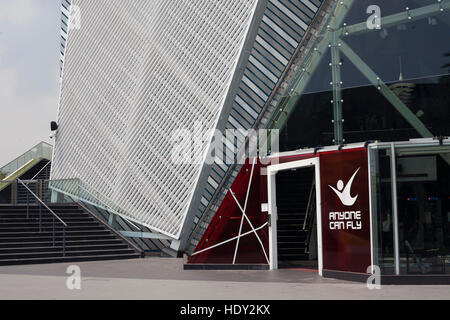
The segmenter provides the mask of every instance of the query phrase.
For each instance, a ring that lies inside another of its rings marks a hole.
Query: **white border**
[[[366,152],[367,152],[368,169],[367,170],[368,179],[369,207],[370,231],[370,241],[371,263],[371,272],[373,275],[374,271],[374,249],[375,241],[374,243],[373,224],[373,214],[372,207],[373,203],[372,194],[372,187],[371,160],[371,149],[367,148]]]
[[[270,261],[270,270],[278,269],[277,246],[277,221],[276,190],[276,174],[280,171],[288,170],[298,168],[315,167],[316,187],[316,204],[317,226],[318,256],[318,274],[322,276],[323,264],[322,239],[321,206],[320,163],[319,156],[314,158],[278,164],[267,167],[268,206],[270,223],[269,228],[269,239]]]

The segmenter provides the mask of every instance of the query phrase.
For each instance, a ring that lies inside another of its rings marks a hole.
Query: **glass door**
[[[450,151],[448,147],[428,153],[425,149],[419,150],[413,154],[409,152],[402,154],[402,149],[398,150],[396,162],[397,166],[396,175],[397,181],[399,236],[400,260],[400,268],[401,274],[441,274],[450,273],[450,235],[449,231],[450,221]]]
[[[440,142],[430,139],[415,142],[387,144],[380,143],[372,145],[370,149],[372,230],[373,259],[374,264],[379,266],[384,274],[450,274],[450,143],[448,139]]]

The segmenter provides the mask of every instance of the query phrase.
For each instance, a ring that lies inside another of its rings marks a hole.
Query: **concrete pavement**
[[[213,300],[217,299],[232,300],[257,300],[298,299],[302,300],[317,299],[394,299],[404,300],[427,299],[450,299],[450,286],[382,286],[381,290],[369,290],[365,284],[322,278],[314,272],[294,270],[232,271],[212,271],[182,270],[182,259],[156,258],[133,260],[60,264],[0,267],[0,299],[126,299],[138,299]],[[81,290],[68,290],[67,283],[69,275],[65,272],[70,265],[80,266],[81,276]]]

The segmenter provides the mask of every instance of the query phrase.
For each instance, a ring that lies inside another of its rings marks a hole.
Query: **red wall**
[[[238,236],[241,222],[243,215],[229,190],[223,201],[196,248],[194,253]],[[267,196],[267,187],[266,176],[260,175],[260,164],[256,163],[249,195],[246,213],[255,229],[263,225],[267,222],[267,213],[261,212],[261,204]],[[196,255],[192,255],[188,261],[189,264],[232,264],[237,240],[234,240]],[[268,264],[265,256],[257,237],[253,233],[241,238],[240,237],[239,247],[236,259],[236,264]],[[247,159],[231,187],[241,206],[244,207],[245,199],[250,178],[252,166]],[[264,246],[266,252],[269,257],[268,238],[268,228],[267,226],[257,232]],[[248,221],[244,220],[241,235],[251,230]]]
[[[321,172],[322,220],[323,262],[323,268],[329,270],[347,271],[364,273],[371,264],[370,243],[370,221],[367,153],[365,149],[357,149],[320,155],[320,161]],[[340,179],[345,186],[359,168],[350,190],[350,197],[358,197],[353,205],[344,205],[330,186],[337,189],[337,184]],[[350,212],[343,216],[335,212]]]
[[[357,149],[320,153],[322,210],[322,222],[323,268],[328,270],[347,271],[365,273],[371,263],[370,250],[370,226],[367,151],[363,148]],[[198,252],[237,236],[239,231],[242,214],[229,191],[193,253]],[[267,176],[261,174],[261,165],[259,161],[255,168],[246,212],[255,228],[262,226],[267,220],[267,213],[261,212],[261,204],[267,202]],[[197,264],[232,264],[236,243],[236,239],[215,248],[193,255],[189,258],[188,263]],[[236,261],[237,264],[266,264],[267,260],[254,233],[241,238]],[[231,188],[234,192],[240,204],[244,204],[252,166],[247,159],[246,164],[242,167]],[[342,203],[330,186],[336,188],[339,180],[346,184],[359,167],[359,170],[354,179],[350,192],[351,197],[359,196],[352,206],[347,206]],[[330,218],[330,212],[350,212],[360,212],[360,219],[334,220]],[[314,157],[313,153],[279,158],[279,163],[301,160]],[[269,256],[268,231],[268,226],[257,232],[264,245],[265,251]],[[242,234],[251,230],[247,221],[244,221]],[[343,224],[344,228],[340,230],[332,228]]]

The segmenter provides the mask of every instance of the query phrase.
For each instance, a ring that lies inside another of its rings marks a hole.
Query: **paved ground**
[[[450,286],[384,286],[379,290],[369,290],[365,284],[320,278],[315,272],[293,270],[257,271],[212,271],[182,270],[182,259],[158,258],[149,258],[138,260],[74,263],[81,268],[81,290],[69,290],[66,285],[69,275],[65,273],[71,264],[59,264],[0,267],[0,299],[176,299],[203,300],[222,299],[226,300],[261,299],[402,299],[410,300],[419,299],[450,299]]]

